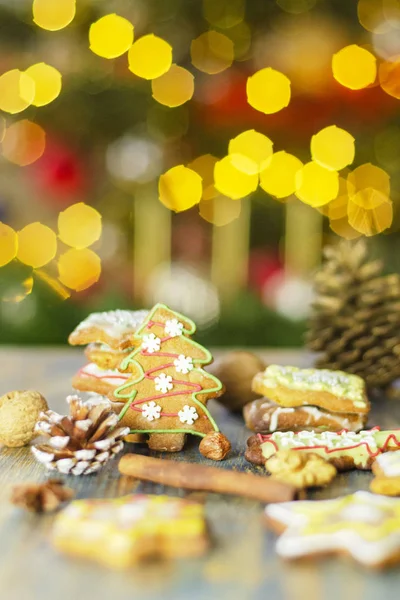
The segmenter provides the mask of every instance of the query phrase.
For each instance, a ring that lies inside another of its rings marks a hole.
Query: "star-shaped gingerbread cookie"
[[[276,550],[282,558],[293,559],[321,554],[347,554],[363,565],[370,567],[385,567],[400,562],[400,500],[386,497],[381,497],[360,490],[354,494],[332,500],[289,502],[269,505],[266,509],[267,522],[276,530],[284,532],[277,541]]]

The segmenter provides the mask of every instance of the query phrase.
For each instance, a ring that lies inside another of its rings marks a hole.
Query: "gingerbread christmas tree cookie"
[[[132,433],[149,433],[148,446],[153,449],[167,451],[180,451],[184,446],[186,434],[192,434],[201,437],[200,450],[202,454],[215,460],[222,460],[230,450],[230,444],[226,437],[219,432],[219,428],[206,406],[207,401],[222,394],[222,383],[217,379],[202,368],[213,361],[209,351],[191,339],[196,327],[191,320],[161,304],[157,304],[151,311],[136,333],[135,349],[121,364],[118,370],[131,374],[130,379],[115,389],[110,397],[120,407],[122,402],[126,402],[120,413],[121,424],[130,427]]]

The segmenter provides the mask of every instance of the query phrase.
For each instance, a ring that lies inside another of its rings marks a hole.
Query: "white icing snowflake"
[[[148,421],[152,421],[160,418],[161,408],[161,406],[157,405],[154,401],[150,401],[150,402],[142,405],[142,414]]]
[[[193,362],[191,357],[187,357],[185,356],[186,355],[180,354],[176,360],[175,358],[174,363],[173,363],[175,367],[177,372],[180,373],[186,374],[193,369]]]
[[[190,425],[191,425],[195,422],[194,421],[198,419],[198,414],[194,406],[184,405],[183,409],[178,412],[178,415],[179,419],[182,423],[186,423]]]
[[[165,330],[166,334],[170,337],[177,337],[181,335],[182,335],[183,329],[183,324],[180,322],[175,318],[174,319],[168,320],[166,321],[165,326]]]
[[[149,333],[151,334],[145,335],[143,337],[142,348],[149,353],[153,353],[158,351],[160,350],[161,340],[153,333]]]
[[[173,389],[172,377],[163,373],[162,372],[159,376],[155,377],[154,381],[156,390],[162,392],[163,394]]]

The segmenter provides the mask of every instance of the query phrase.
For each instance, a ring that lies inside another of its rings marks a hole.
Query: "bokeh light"
[[[284,151],[281,151],[273,154],[269,160],[265,169],[260,172],[260,185],[265,192],[280,199],[287,197],[294,193],[296,189],[296,176],[303,164],[297,157]]]
[[[333,76],[343,86],[353,90],[358,90],[366,87],[375,82],[377,71],[376,58],[367,50],[357,45],[353,44],[345,47],[332,56],[332,64]]]
[[[59,238],[66,244],[74,248],[81,249],[85,248],[91,245],[100,238],[102,230],[102,218],[99,212],[94,208],[83,203],[78,203],[69,207],[64,211],[59,214],[58,221]]]
[[[241,200],[234,200],[223,195],[219,195],[210,200],[201,200],[199,207],[199,212],[203,219],[216,226],[223,226],[229,224],[240,216],[241,210]]]
[[[231,66],[234,58],[234,45],[231,39],[224,34],[214,31],[209,31],[202,34],[197,38],[192,41],[190,50],[192,63],[197,69],[208,74],[216,74],[225,70]]]
[[[45,132],[41,126],[28,120],[24,119],[13,123],[6,130],[2,146],[2,155],[9,161],[20,166],[26,166],[33,163],[43,155],[46,145],[46,136]]]
[[[309,10],[315,6],[317,0],[276,0],[276,4],[284,11],[291,14],[296,15],[303,13]]]
[[[13,69],[5,73],[0,76],[0,109],[11,114],[15,114],[24,110],[33,102],[35,94],[35,83],[31,77],[17,69]]]
[[[138,39],[130,48],[128,54],[129,70],[139,77],[150,80],[160,77],[169,70],[172,64],[172,48],[170,44],[161,38],[153,34],[149,34]]]
[[[152,80],[152,95],[155,100],[161,104],[171,107],[176,107],[181,105],[188,101],[192,98],[194,91],[194,77],[188,70],[180,66],[173,64],[167,72],[162,76]]]
[[[252,129],[243,132],[230,141],[228,151],[232,157],[232,161],[235,167],[249,174],[256,174],[266,167],[268,160],[272,155],[273,151],[273,142],[266,136]]]
[[[361,190],[350,196],[352,202],[357,205],[368,210],[376,208],[389,200],[387,196],[380,191],[372,188],[367,188],[362,190]]]
[[[400,60],[394,60],[393,62],[389,61],[382,61],[379,67],[379,81],[382,89],[389,95],[398,99],[400,99]],[[400,36],[400,33],[397,34]]]
[[[235,166],[235,162],[241,161],[242,166],[245,163],[246,157],[239,155],[234,155],[230,154],[219,161],[215,164],[214,175],[215,187],[220,193],[228,197],[236,200],[244,197],[255,191],[258,185],[258,175],[249,173],[249,167],[251,170],[251,161],[247,158],[249,165],[247,171],[239,169]]]
[[[386,19],[383,6],[385,0],[358,0],[357,7],[357,13],[360,24],[368,31],[381,34],[388,30],[390,26]]]
[[[35,84],[35,90],[34,97],[32,101],[33,105],[38,107],[43,106],[48,104],[58,97],[61,91],[62,83],[62,77],[60,72],[52,66],[42,62],[33,65],[26,70],[25,74],[32,78]]]
[[[203,190],[202,197],[203,200],[210,200],[220,194],[215,188],[214,183],[214,168],[218,158],[210,154],[206,154],[198,157],[188,164],[188,167],[200,175],[202,179]]]
[[[279,111],[288,106],[291,96],[291,86],[290,81],[283,73],[271,68],[265,68],[258,71],[248,78],[246,88],[248,103],[257,110],[266,114],[271,114]]]
[[[38,222],[28,225],[18,232],[18,246],[17,257],[20,262],[34,268],[39,268],[49,263],[55,257],[57,250],[57,239],[56,235],[49,227]]]
[[[347,215],[343,218],[330,220],[330,227],[333,232],[342,237],[348,240],[353,240],[361,237],[361,233],[356,230],[349,224]]]
[[[162,170],[163,155],[159,144],[147,137],[143,137],[130,134],[126,134],[117,139],[108,146],[106,154],[106,161],[107,167],[112,176],[118,179],[126,181],[136,181],[140,183],[145,183],[153,180],[158,177]]]
[[[229,29],[243,21],[245,13],[245,0],[203,0],[203,14],[205,19],[213,26],[223,29]]]
[[[388,199],[375,208],[371,209],[364,208],[354,202],[350,198],[348,206],[348,217],[349,223],[354,229],[367,236],[372,236],[380,233],[391,226],[393,219],[393,209],[392,202]]]
[[[336,198],[335,198],[328,204],[322,207],[326,209],[326,216],[328,216],[330,220],[345,219],[347,220],[347,209],[349,197],[347,188],[348,184],[347,180],[343,177],[339,177],[339,190]]]
[[[88,248],[82,249],[70,249],[59,257],[58,262],[58,270],[60,282],[67,287],[78,292],[86,289],[90,287],[99,280],[101,273],[101,261],[97,254]]]
[[[176,212],[180,212],[188,209],[200,202],[202,195],[202,178],[193,170],[183,165],[179,165],[170,169],[159,177],[159,200],[168,208]]]
[[[128,20],[114,13],[103,16],[97,21],[91,24],[89,31],[89,36],[90,50],[94,53],[106,59],[112,59],[120,56],[126,52],[132,46],[134,37],[134,27]]]
[[[32,10],[33,12],[33,20],[35,24],[44,29],[52,31],[57,31],[67,26],[74,19],[76,10],[76,0],[33,0]]]
[[[252,32],[250,27],[248,23],[243,21],[232,27],[229,30],[229,36],[233,43],[234,47],[234,57],[236,61],[247,60],[250,54],[252,37]]]
[[[339,188],[339,179],[336,171],[329,170],[316,163],[311,161],[303,166],[297,173],[295,178],[296,186],[296,196],[305,203],[311,206],[316,207],[326,204],[338,196]]]
[[[384,195],[388,197],[390,196],[390,177],[384,170],[370,163],[366,163],[358,167],[348,174],[347,180],[348,182],[348,192],[350,196],[363,189],[370,188],[380,191]]]
[[[354,159],[355,153],[354,137],[346,131],[334,125],[323,129],[313,136],[311,140],[311,153],[313,161],[330,170],[340,170],[352,163]]]
[[[4,223],[0,222],[0,267],[4,266],[10,262],[15,258],[17,254],[18,244],[18,237],[16,232],[10,227]]]

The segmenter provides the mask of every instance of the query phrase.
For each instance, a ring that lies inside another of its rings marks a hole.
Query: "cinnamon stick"
[[[174,487],[236,495],[260,501],[265,503],[291,501],[298,495],[296,488],[275,480],[270,477],[226,470],[219,468],[150,457],[137,454],[127,454],[122,457],[118,467],[121,474],[139,479],[158,483]]]

